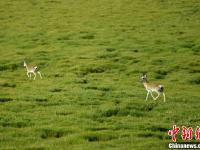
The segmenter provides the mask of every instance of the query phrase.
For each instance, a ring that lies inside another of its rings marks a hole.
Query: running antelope
[[[164,86],[160,84],[149,83],[147,79],[147,75],[145,74],[143,75],[142,75],[141,79],[144,86],[147,91],[146,101],[147,101],[149,93],[150,93],[153,99],[156,100],[162,93],[163,95],[164,101],[165,103],[165,99]],[[156,92],[158,94],[157,97],[154,97],[152,93],[152,92]]]
[[[31,74],[34,74],[34,81],[36,78],[36,74],[38,73],[39,74],[41,79],[42,79],[42,78],[41,74],[37,66],[28,66],[24,60],[24,67],[26,67],[28,79],[29,77],[31,80]]]

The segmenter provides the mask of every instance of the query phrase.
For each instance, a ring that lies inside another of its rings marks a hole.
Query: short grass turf
[[[1,0],[0,5],[0,148],[6,150],[49,150],[62,149],[79,150],[102,149],[116,150],[129,149],[167,149],[167,145],[172,139],[166,134],[173,124],[196,128],[200,123],[200,116],[199,111],[200,99],[200,0],[75,0]],[[155,101],[150,98],[145,102],[146,92],[140,81],[141,73],[147,73],[150,82],[164,83],[166,96],[166,103],[164,103],[162,97]],[[28,79],[23,64],[24,59],[29,64],[38,64],[44,79],[37,77],[35,81]],[[177,136],[177,140],[181,141],[180,132]]]

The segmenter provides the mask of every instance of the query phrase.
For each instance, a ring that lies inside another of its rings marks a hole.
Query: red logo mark
[[[193,139],[192,138],[192,134],[193,130],[192,127],[187,128],[184,126],[182,126],[182,136],[181,134],[182,140],[190,139],[189,140]]]
[[[179,127],[176,127],[176,125],[173,125],[173,129],[168,131],[168,135],[171,136],[172,136],[172,139],[175,143],[176,141],[176,135],[180,129]]]

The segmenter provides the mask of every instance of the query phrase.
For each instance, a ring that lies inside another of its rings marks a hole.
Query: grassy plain
[[[171,138],[167,135],[167,131],[175,124],[180,127],[187,126],[195,127],[200,124],[200,116],[199,112],[200,100],[200,2],[195,0],[77,0],[1,0],[0,4],[0,148],[8,150],[23,150],[68,149],[72,150],[103,149],[115,150],[130,149],[167,149],[167,143],[171,142]],[[161,97],[157,102],[150,99],[145,103],[146,92],[140,81],[140,76],[143,72],[147,72],[150,81],[164,84],[166,92],[166,104]],[[23,63],[24,59],[29,63],[38,65],[44,77],[42,80],[38,78],[34,81],[27,78]],[[181,142],[180,132],[176,139]]]

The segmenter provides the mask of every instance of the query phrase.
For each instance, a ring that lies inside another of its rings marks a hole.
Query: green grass
[[[0,148],[6,150],[26,150],[69,149],[73,150],[104,149],[114,150],[129,149],[167,149],[167,145],[171,140],[167,133],[174,123],[181,128],[182,125],[195,128],[200,124],[199,106],[200,90],[200,4],[198,0],[108,0],[28,0],[5,0],[0,2],[0,104]],[[166,92],[166,104],[161,97],[156,102],[151,99],[145,102],[146,91],[140,82],[140,74],[147,72],[150,81],[164,84]],[[24,59],[29,63],[38,65],[43,75],[43,79],[29,80],[26,75],[26,71],[22,64]],[[176,138],[181,141],[180,133]]]

